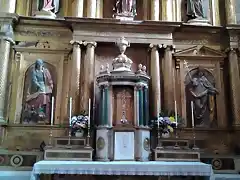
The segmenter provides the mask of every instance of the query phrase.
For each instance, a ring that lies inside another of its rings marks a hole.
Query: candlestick
[[[52,97],[52,102],[51,106],[52,104],[51,109],[51,126],[53,126],[54,114],[54,97]]]
[[[192,127],[194,127],[194,105],[192,100],[191,103],[191,108],[192,122]]]
[[[69,102],[69,125],[71,128],[71,123],[72,109],[72,97],[70,97]]]
[[[175,99],[175,116],[176,128],[178,123],[177,116],[177,104]]]
[[[91,99],[89,99],[89,103],[88,112],[89,110],[88,115],[88,125],[90,128],[90,120],[91,106]]]

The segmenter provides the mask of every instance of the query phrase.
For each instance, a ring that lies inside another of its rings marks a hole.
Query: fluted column
[[[103,0],[96,0],[96,18],[103,18]]]
[[[162,10],[161,11],[162,15],[160,16],[162,17],[161,20],[166,21],[173,21],[173,0],[162,0],[161,3]]]
[[[151,52],[151,59],[150,63],[151,71],[150,69],[151,79],[152,91],[151,93],[153,102],[151,103],[153,106],[153,115],[154,117],[158,117],[159,114],[161,109],[161,97],[160,80],[160,65],[159,58],[158,45],[156,45],[150,44]]]
[[[74,8],[75,8],[73,16],[78,17],[83,17],[84,4],[84,0],[76,0],[76,3]]]
[[[81,60],[81,49],[80,44],[81,46],[82,42],[73,40],[69,42],[73,45],[73,50],[71,66],[70,77],[70,81],[69,79],[70,84],[70,88],[69,93],[70,91],[70,97],[72,97],[72,110],[73,114],[75,114],[79,113],[80,109],[79,107],[80,97],[80,78]]]
[[[159,12],[159,8],[160,4],[159,5],[159,0],[151,0],[151,20],[158,21],[159,21],[159,14],[160,16]]]
[[[229,63],[230,81],[230,88],[231,100],[232,108],[231,106],[233,117],[233,125],[236,126],[240,126],[240,93],[239,95],[240,85],[239,69],[238,62],[238,57],[237,53],[235,49],[230,49],[228,59],[229,57]]]
[[[237,23],[236,16],[236,11],[235,9],[236,5],[235,0],[225,0],[226,17],[227,24],[235,24]]]
[[[9,91],[11,91],[9,84],[8,77],[8,73],[10,70],[9,63],[10,65],[10,60],[11,44],[15,43],[14,42],[13,40],[13,36],[12,21],[17,20],[15,16],[7,15],[2,17],[0,15],[0,20],[3,24],[0,27],[0,76],[0,121],[3,121],[7,119],[7,115],[8,115],[7,111],[9,106],[9,98],[8,100],[9,95]],[[4,9],[8,12],[12,12],[11,8],[7,9]],[[6,4],[6,1],[1,2],[5,2]]]
[[[172,47],[170,46],[166,46],[164,54],[163,63],[163,80],[164,88],[163,86],[164,98],[164,109],[167,110],[173,110],[174,108],[174,92],[173,75],[173,66],[172,51]]]
[[[80,106],[81,110],[87,110],[88,108],[88,100],[89,98],[93,99],[94,93],[94,87],[95,65],[95,48],[97,44],[96,42],[88,42],[86,41],[82,43],[86,46],[86,54],[84,60],[84,65],[83,78],[81,92],[82,92],[81,95],[82,99],[80,103]]]
[[[0,122],[6,120],[8,103],[8,77],[9,61],[10,51],[11,43],[10,42],[3,39],[1,39],[0,42]]]
[[[16,4],[16,0],[0,0],[0,12],[15,13]]]
[[[96,16],[96,7],[97,3],[96,0],[88,0],[87,3],[87,17],[91,18],[95,18]]]

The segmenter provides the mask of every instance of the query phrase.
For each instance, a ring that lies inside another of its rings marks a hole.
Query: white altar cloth
[[[211,165],[198,162],[163,162],[151,161],[147,162],[125,161],[99,162],[97,161],[49,161],[43,160],[45,161],[40,161],[34,164],[33,171],[32,170],[31,180],[37,180],[40,174],[70,174],[105,175],[134,175],[157,176],[204,176],[209,178],[213,176],[213,171]]]

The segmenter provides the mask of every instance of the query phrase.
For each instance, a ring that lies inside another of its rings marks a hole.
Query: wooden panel
[[[121,120],[123,116],[123,112],[125,111],[125,117],[128,121],[128,123],[133,124],[134,118],[134,92],[133,87],[121,86],[119,87],[113,87],[113,97],[112,95],[113,101],[113,125],[121,124]]]

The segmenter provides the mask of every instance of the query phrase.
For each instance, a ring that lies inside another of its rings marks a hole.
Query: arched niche
[[[35,107],[40,103],[33,103],[34,100],[35,101],[40,102],[37,100],[39,96],[34,96],[33,101],[29,101],[28,102],[29,96],[33,96],[30,91],[32,82],[32,74],[35,69],[35,63],[31,64],[27,69],[24,76],[24,84],[23,91],[22,104],[21,123],[29,123],[46,124],[50,124],[51,113],[51,109],[52,97],[56,97],[57,93],[57,74],[56,67],[53,65],[43,60],[44,64],[44,68],[49,72],[51,80],[53,84],[53,86],[52,93],[49,93],[44,99],[45,102],[46,100],[46,104],[44,114],[47,114],[45,118],[37,122],[35,117],[34,112],[36,112],[39,107]]]
[[[197,127],[217,127],[217,112],[216,95],[218,94],[218,90],[214,95],[209,93],[205,95],[202,95],[211,87],[216,88],[216,81],[212,73],[206,69],[205,68],[197,67],[198,68],[193,68],[190,72],[186,74],[185,79],[185,83],[186,105],[186,112],[188,123],[188,125],[192,124],[192,116],[191,105],[191,101],[193,101],[194,105],[194,125]],[[200,97],[197,98],[192,95],[191,90],[193,82],[194,79],[198,79],[199,85],[199,90],[195,94]],[[201,73],[201,76],[199,76],[199,73]]]

